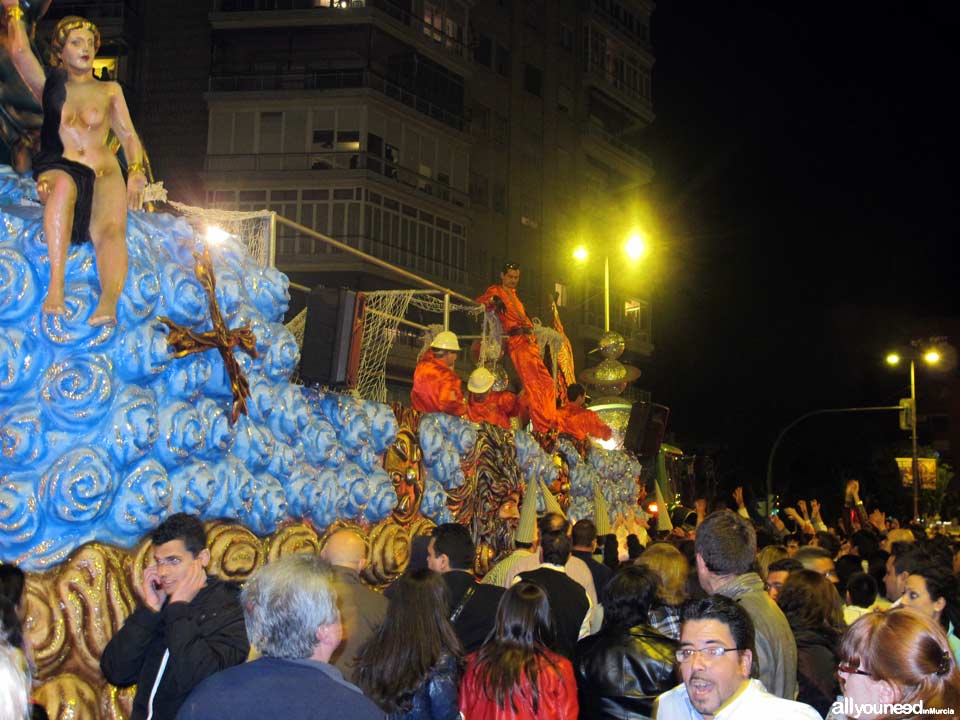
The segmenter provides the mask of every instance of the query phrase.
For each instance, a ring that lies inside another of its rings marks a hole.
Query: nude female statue
[[[70,243],[93,242],[101,291],[99,303],[87,322],[92,326],[116,325],[116,309],[126,278],[128,263],[126,240],[127,210],[141,210],[146,180],[142,146],[133,126],[121,87],[115,82],[100,81],[93,76],[93,60],[101,42],[97,26],[79,17],[65,17],[58,22],[51,42],[53,69],[47,74],[31,50],[18,0],[1,0],[12,61],[33,92],[42,100],[44,115],[40,152],[33,162],[38,194],[45,206],[43,223],[50,263],[49,287],[41,310],[50,315],[66,314],[64,291],[65,266]],[[118,160],[107,144],[110,130],[118,137],[129,165],[126,186]]]

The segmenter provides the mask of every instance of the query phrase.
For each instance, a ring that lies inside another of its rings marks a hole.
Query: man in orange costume
[[[510,430],[510,417],[516,415],[518,410],[517,396],[510,391],[499,392],[490,390],[496,380],[492,372],[480,366],[471,375],[468,381],[469,398],[468,402],[467,417],[474,422],[485,422]]]
[[[456,335],[448,331],[440,331],[435,337],[415,368],[413,386],[411,393],[411,404],[414,409],[425,413],[442,412],[457,416],[463,416],[467,409],[463,395],[460,379],[453,370],[460,348]]]
[[[524,387],[529,406],[531,419],[535,430],[541,432],[557,428],[556,394],[552,378],[541,358],[536,340],[533,334],[533,325],[517,295],[516,290],[520,277],[519,265],[507,263],[501,273],[501,284],[490,286],[478,300],[489,311],[496,313],[506,338],[511,359]]]
[[[597,413],[585,407],[587,397],[583,386],[575,382],[567,387],[568,403],[558,411],[559,428],[561,433],[567,433],[573,435],[579,440],[584,440],[589,436],[608,441],[612,436],[612,429],[601,420]]]

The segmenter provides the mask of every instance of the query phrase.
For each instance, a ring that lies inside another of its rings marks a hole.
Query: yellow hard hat
[[[457,337],[453,332],[447,331],[441,331],[436,335],[431,343],[431,347],[436,349],[459,352],[461,349]]]
[[[468,389],[470,393],[483,394],[490,390],[495,381],[495,376],[489,370],[484,367],[479,367],[471,373],[468,382]]]

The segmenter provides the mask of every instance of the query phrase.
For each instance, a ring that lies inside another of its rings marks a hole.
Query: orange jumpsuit
[[[596,412],[569,402],[558,411],[558,420],[560,432],[573,435],[579,440],[584,440],[588,435],[603,440],[609,440],[612,436],[612,429],[602,421]]]
[[[411,391],[411,404],[414,409],[424,413],[441,412],[457,416],[463,416],[467,410],[462,391],[462,382],[455,372],[435,357],[432,351],[428,349],[416,367],[414,373],[413,387]]]
[[[535,430],[542,432],[557,428],[556,393],[552,377],[541,359],[537,343],[532,331],[532,324],[515,291],[498,284],[489,287],[478,301],[491,311],[496,311],[492,300],[495,296],[501,298],[506,309],[497,313],[503,331],[506,336],[509,354],[527,394],[532,422]]]
[[[497,392],[489,391],[482,401],[478,401],[472,393],[468,401],[467,418],[474,422],[486,422],[510,430],[510,417],[516,415],[518,409],[517,396],[510,392]]]

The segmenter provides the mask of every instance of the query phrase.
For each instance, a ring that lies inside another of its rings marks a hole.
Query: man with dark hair
[[[543,588],[548,598],[556,632],[554,650],[571,660],[578,640],[589,633],[591,602],[584,588],[566,575],[565,566],[570,555],[571,543],[564,526],[562,529],[545,532],[541,529],[540,553],[541,561],[539,568],[520,573],[514,582],[532,582]]]
[[[224,671],[206,680],[190,695],[177,716],[178,720],[257,720],[271,716],[283,720],[381,720],[384,714],[359,689],[346,681],[330,661],[341,642],[342,630],[336,595],[334,569],[326,562],[312,554],[296,553],[272,561],[260,568],[248,581],[242,593],[244,615],[248,634],[262,654],[258,659]]]
[[[768,718],[780,720],[820,720],[820,715],[810,706],[770,694],[759,681],[750,679],[755,650],[755,629],[747,610],[739,603],[718,594],[704,599],[687,601],[682,608],[680,646],[676,653],[683,683],[660,696],[655,714],[658,720],[687,720],[739,718]]]
[[[798,561],[790,557],[775,561],[768,566],[767,579],[765,585],[765,590],[775,602],[779,593],[791,572],[803,569],[803,565]]]
[[[844,613],[844,620],[848,626],[863,615],[881,609],[877,602],[879,598],[877,582],[870,574],[858,572],[851,575],[846,586]]]
[[[839,581],[835,563],[829,552],[822,548],[813,546],[804,546],[799,549],[793,558],[802,564],[805,569],[814,571],[822,575],[836,585]]]
[[[585,440],[588,436],[608,441],[612,436],[612,429],[600,419],[599,415],[585,406],[588,399],[584,387],[577,382],[568,386],[567,391],[568,402],[558,411],[558,425],[560,432],[572,435],[579,440]]]
[[[169,517],[151,533],[154,562],[144,570],[140,594],[141,605],[127,619],[105,648],[100,661],[101,668],[108,681],[122,688],[137,684],[130,720],[173,720],[190,691],[207,677],[245,660],[249,650],[242,610],[238,601],[239,587],[207,575],[205,570],[210,561],[203,524],[197,516],[177,512]]]
[[[500,274],[501,284],[491,285],[478,300],[489,312],[493,312],[499,320],[506,339],[511,360],[524,387],[534,429],[539,432],[545,432],[556,428],[556,393],[553,380],[542,359],[534,333],[533,325],[517,295],[516,289],[520,279],[520,266],[515,263],[506,263]]]
[[[597,592],[590,569],[582,559],[570,554],[564,568],[567,575],[582,586],[587,593],[592,607],[598,604]],[[537,524],[541,538],[546,533],[560,532],[567,534],[570,528],[568,520],[562,514],[555,512],[548,512],[539,519]],[[540,554],[538,553],[530,557],[523,558],[514,564],[507,576],[505,587],[512,586],[521,573],[537,569],[542,564]]]
[[[917,563],[920,551],[914,542],[898,541],[892,543],[889,557],[886,562],[886,573],[884,577],[885,598],[895,606],[899,606],[906,585],[906,581]]]
[[[574,523],[571,533],[572,549],[571,555],[583,561],[589,569],[593,580],[595,590],[600,594],[603,590],[613,573],[610,568],[594,559],[593,555],[596,545],[597,532],[595,523],[587,518]]]
[[[450,620],[464,648],[465,653],[473,652],[481,646],[494,625],[497,608],[505,589],[495,585],[478,583],[473,573],[475,547],[468,530],[458,523],[444,523],[435,528],[428,547],[427,563],[431,570],[442,574],[450,595]]]
[[[783,698],[794,699],[797,689],[797,650],[793,633],[782,611],[764,590],[763,581],[753,569],[756,552],[756,535],[751,523],[733,511],[723,510],[710,514],[697,529],[695,544],[695,561],[701,586],[710,595],[718,594],[738,601],[753,621],[756,633],[756,647],[760,681],[770,692]]]

